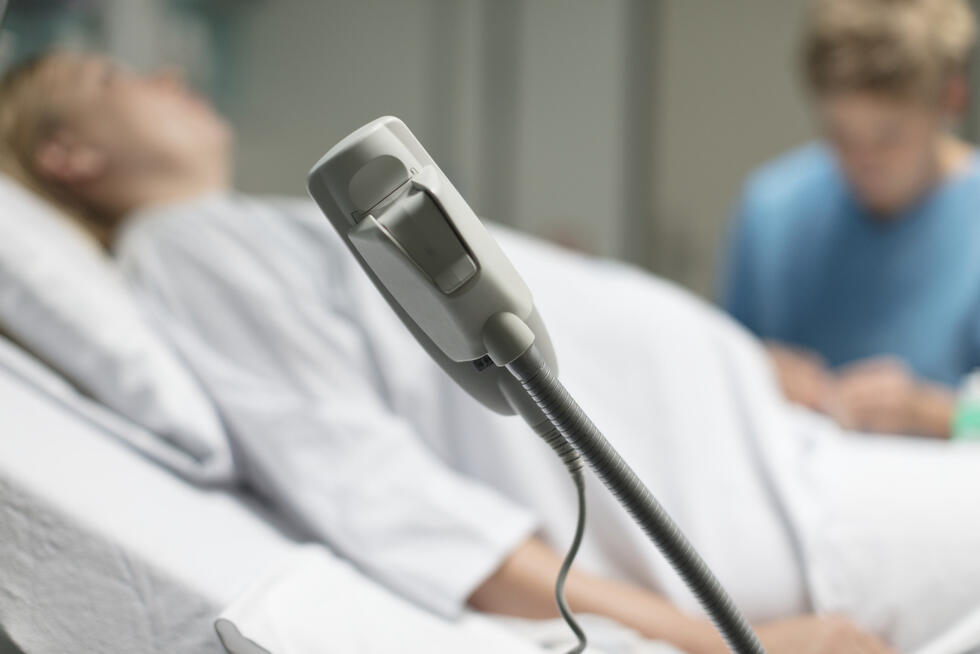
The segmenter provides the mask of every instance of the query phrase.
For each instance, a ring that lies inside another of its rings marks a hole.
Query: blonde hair
[[[40,174],[35,164],[35,158],[38,150],[46,140],[52,137],[63,123],[66,108],[57,90],[66,82],[58,74],[57,61],[70,61],[76,55],[61,51],[49,51],[25,60],[8,70],[0,79],[0,170],[52,204],[65,215],[102,243],[107,243],[109,235],[103,221],[80,203],[54,181]]]
[[[966,0],[814,0],[806,26],[803,51],[804,70],[809,89],[819,94],[847,91],[867,91],[897,96],[938,97],[947,81],[954,75],[965,73],[976,38],[975,18]]]

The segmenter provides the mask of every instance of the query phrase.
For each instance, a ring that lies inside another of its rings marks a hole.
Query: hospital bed
[[[0,365],[0,654],[61,654],[65,652],[221,654],[268,654],[240,636],[238,618],[282,607],[263,601],[262,594],[286,596],[282,570],[294,570],[293,578],[318,574],[324,582],[286,608],[290,614],[312,616],[304,625],[291,618],[272,627],[300,632],[301,639],[314,639],[314,649],[271,649],[274,654],[304,653],[349,654],[389,651],[393,641],[401,654],[466,651],[540,654],[549,645],[560,647],[570,637],[561,621],[500,620],[470,612],[455,621],[443,621],[391,593],[318,544],[306,542],[245,492],[191,485],[119,440],[115,416],[80,394],[51,393]],[[600,654],[673,654],[673,648],[651,642],[597,616],[584,616]],[[311,560],[317,568],[300,567]]]
[[[26,652],[222,652],[214,627],[215,620],[302,553],[318,550],[338,567],[346,566],[322,546],[306,544],[244,493],[193,486],[160,466],[159,443],[147,432],[120,437],[118,416],[75,392],[53,392],[0,365],[0,635],[0,654],[13,645]],[[386,625],[396,630],[418,616],[389,594],[369,592],[388,608]],[[966,619],[961,643],[980,642],[980,616]],[[384,590],[352,569],[339,577],[360,589]],[[919,654],[963,654],[963,647],[941,644]],[[512,641],[510,653],[541,651],[525,642]],[[441,624],[445,630],[459,629],[465,639],[469,622]],[[696,463],[684,468],[693,472],[707,468],[698,447]],[[323,648],[328,652],[391,651],[383,649]],[[667,309],[663,302],[677,293],[663,290],[656,311]],[[350,587],[329,589],[336,597],[350,597]],[[338,628],[345,626],[344,616],[329,614]],[[566,357],[566,370],[574,370],[575,357]],[[616,424],[613,415],[604,415],[603,423]],[[399,651],[455,651],[405,648]],[[682,424],[672,433],[690,433]],[[133,445],[144,448],[143,456],[133,451]],[[676,368],[670,384],[677,384]],[[653,651],[623,648],[618,651]]]
[[[305,544],[244,493],[194,487],[116,441],[98,423],[105,413],[81,396],[70,402],[48,396],[6,371],[0,370],[0,630],[0,654],[86,652],[217,654],[225,651],[213,624],[228,606],[299,553],[318,549],[344,587],[325,589],[335,604],[357,596],[376,603],[369,607],[390,629],[426,638],[467,639],[470,632],[499,639],[517,654],[532,654],[542,650],[485,619],[471,614],[458,624],[437,621],[390,595],[318,545]],[[370,650],[348,644],[323,650],[353,654]],[[338,634],[350,616],[334,614]],[[406,644],[404,651],[430,651]]]
[[[9,375],[0,373],[0,546],[0,622],[14,644],[28,652],[223,652],[212,626],[215,617],[250,583],[299,546],[244,496],[195,488],[108,438],[96,424],[79,416],[72,407],[61,406]]]
[[[322,546],[306,544],[245,493],[194,487],[114,439],[99,423],[107,414],[81,395],[71,401],[46,394],[10,372],[0,370],[0,654],[63,652],[170,652],[219,654],[225,651],[214,629],[215,619],[250,588],[302,551]],[[964,654],[980,631],[980,611],[968,618],[920,654]],[[537,647],[514,640],[514,654],[540,652]],[[374,585],[355,574],[345,577],[359,585]],[[497,625],[477,624],[483,634]],[[642,651],[665,651],[648,644]],[[339,595],[352,589],[331,589]],[[350,648],[326,651],[357,652]],[[406,619],[401,612],[391,620]],[[458,629],[472,628],[466,621]]]
[[[305,542],[243,491],[232,491],[231,452],[210,405],[179,362],[145,325],[140,312],[91,240],[16,183],[0,176],[0,310],[0,654],[59,652],[209,652],[342,653],[392,651],[378,634],[395,633],[399,652],[500,651],[529,654],[542,651],[535,643],[555,642],[554,626],[561,627],[560,638],[569,637],[562,625],[508,623],[506,629],[485,617],[468,612],[458,621],[441,620],[391,593],[319,544]],[[317,628],[291,623],[313,648],[269,647],[260,651],[235,636],[239,627],[247,638],[268,636],[257,627],[272,622],[274,608],[295,616],[314,607]],[[327,583],[306,585],[302,596],[288,596],[286,583],[298,579],[319,579]],[[291,597],[292,605],[277,604],[266,596]]]

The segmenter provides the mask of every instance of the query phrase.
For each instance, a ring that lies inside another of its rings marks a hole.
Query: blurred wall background
[[[302,194],[305,172],[331,144],[361,124],[384,113],[398,115],[412,128],[480,214],[585,251],[630,260],[707,295],[713,292],[718,254],[731,208],[745,174],[763,161],[813,137],[810,119],[796,75],[796,46],[805,0],[317,0],[11,0],[0,38],[0,56],[5,64],[49,43],[102,48],[143,69],[171,62],[185,69],[191,82],[209,94],[235,125],[238,136],[237,185],[251,192]]]

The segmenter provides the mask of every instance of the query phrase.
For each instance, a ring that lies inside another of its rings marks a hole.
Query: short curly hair
[[[808,16],[803,44],[803,63],[805,78],[810,90],[818,94],[853,91],[866,91],[896,96],[937,97],[951,76],[963,73],[968,66],[976,39],[975,16],[966,0],[814,0]]]

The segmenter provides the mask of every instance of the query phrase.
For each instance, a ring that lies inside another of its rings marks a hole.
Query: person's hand
[[[779,344],[771,343],[766,346],[775,369],[780,385],[787,400],[820,411],[824,410],[828,395],[832,387],[833,378],[822,359],[816,354],[809,351],[793,348]]]
[[[880,639],[860,629],[849,620],[840,616],[816,616],[810,615],[783,619],[756,626],[755,631],[767,654],[899,654]],[[714,632],[702,640],[700,644],[691,646],[684,650],[700,654],[730,654],[730,650],[718,634]]]
[[[840,371],[829,397],[827,411],[841,426],[850,429],[881,433],[947,436],[955,401],[952,392],[917,380],[907,366],[898,359],[886,357],[868,359],[849,365]]]
[[[846,618],[834,616],[821,617],[817,616],[806,616],[772,622],[758,627],[756,631],[768,654],[897,654],[897,652],[879,639],[861,630]]]
[[[915,401],[916,383],[907,366],[895,358],[871,358],[851,364],[840,371],[829,400],[827,410],[840,425],[848,429],[876,432],[899,433],[910,433]]]

